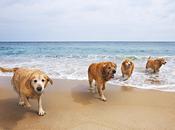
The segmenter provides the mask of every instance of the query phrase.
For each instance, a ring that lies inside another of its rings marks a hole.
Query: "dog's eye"
[[[42,79],[42,83],[43,82],[46,80]]]
[[[34,80],[34,83],[38,82],[36,81],[38,80]]]
[[[108,69],[111,69],[111,67],[108,67]]]

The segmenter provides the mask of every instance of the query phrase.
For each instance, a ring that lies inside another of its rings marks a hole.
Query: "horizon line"
[[[155,40],[147,40],[149,41],[145,40],[141,41],[142,40],[130,40],[132,41],[128,40],[124,41],[125,40],[71,40],[73,41],[69,40],[53,40],[55,41],[49,40],[33,40],[35,41],[29,40],[23,40],[25,41],[20,40],[8,41],[2,41],[4,40],[0,41],[0,43],[4,43],[2,42],[9,43],[21,42],[28,43],[35,42],[39,43],[48,42],[52,43],[57,42],[156,42],[154,43],[159,42],[175,42],[175,40],[170,41],[166,40],[159,40],[161,41]]]

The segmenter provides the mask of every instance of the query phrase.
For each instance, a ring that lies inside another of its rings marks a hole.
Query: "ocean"
[[[11,67],[9,68],[17,67],[38,68],[46,72],[50,77],[60,79],[68,79],[87,80],[87,71],[88,67],[91,63],[103,61],[111,61],[117,63],[117,72],[114,79],[108,83],[118,86],[128,85],[132,87],[136,87],[146,89],[153,89],[170,92],[175,91],[175,42],[114,42],[110,42],[104,41],[102,42],[0,42],[0,66],[3,67]],[[167,64],[161,67],[160,72],[155,74],[149,74],[145,72],[145,67],[148,56],[155,57],[163,57],[167,60]],[[122,61],[127,58],[133,60],[135,67],[132,77],[128,81],[123,81],[121,77],[121,69],[120,69]],[[12,73],[0,73],[0,76],[12,76]],[[155,80],[157,82],[151,82]]]

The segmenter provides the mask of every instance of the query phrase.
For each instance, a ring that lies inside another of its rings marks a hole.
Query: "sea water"
[[[117,72],[114,79],[108,82],[117,86],[126,85],[147,89],[155,89],[165,91],[175,91],[175,42],[112,42],[108,42],[105,41],[101,42],[0,42],[0,66],[3,67],[11,67],[9,68],[17,67],[38,68],[46,72],[50,77],[60,79],[68,79],[87,80],[88,78],[87,72],[88,66],[92,63],[103,61],[111,61],[117,64]],[[162,66],[159,73],[152,74],[145,72],[145,67],[147,60],[149,56],[153,57],[161,57],[166,58],[167,64]],[[131,59],[134,62],[135,66],[134,72],[129,80],[124,81],[121,76],[121,69],[120,69],[122,61],[127,58]],[[12,73],[0,73],[0,76],[12,76]]]

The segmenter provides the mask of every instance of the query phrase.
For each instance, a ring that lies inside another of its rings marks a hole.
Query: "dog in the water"
[[[133,72],[134,68],[134,64],[131,60],[127,59],[123,61],[121,67],[122,77],[126,80],[130,78]]]
[[[166,64],[167,63],[165,59],[163,58],[158,58],[152,59],[154,58],[149,57],[146,64],[146,70],[149,72],[153,72],[154,73],[159,72],[161,66]]]
[[[115,63],[109,62],[101,62],[97,63],[94,63],[89,66],[88,71],[88,77],[89,81],[90,89],[92,89],[92,83],[94,79],[95,81],[95,82],[98,92],[100,96],[101,100],[106,101],[106,97],[104,95],[103,90],[105,90],[105,86],[106,82],[113,78],[114,78],[114,74],[116,73],[116,67],[117,67]]]

